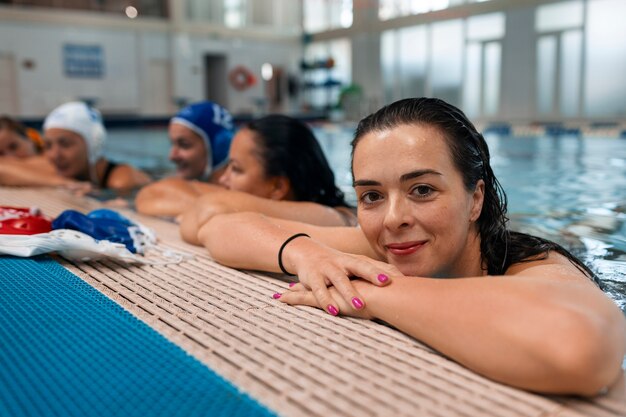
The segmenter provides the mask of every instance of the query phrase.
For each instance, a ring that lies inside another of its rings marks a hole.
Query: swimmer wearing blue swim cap
[[[217,179],[228,160],[228,154],[231,142],[234,135],[233,120],[231,114],[223,107],[211,101],[205,101],[192,104],[184,108],[171,119],[168,132],[172,146],[169,156],[170,160],[176,164],[178,176],[189,180],[193,179],[207,181],[213,181]]]

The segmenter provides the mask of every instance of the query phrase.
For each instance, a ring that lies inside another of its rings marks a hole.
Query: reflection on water
[[[513,229],[538,235],[558,242],[582,259],[599,275],[606,292],[614,298],[622,310],[626,312],[626,141],[618,139],[584,138],[577,136],[518,138],[492,136],[487,138],[492,152],[492,165],[509,198],[509,210]]]
[[[170,147],[166,128],[157,128],[153,129],[121,129],[109,130],[104,150],[107,157],[116,162],[123,162],[128,163],[145,171],[150,174],[153,178],[161,178],[174,171],[174,165],[168,160],[168,156]]]
[[[487,140],[491,150],[493,168],[508,196],[512,229],[538,235],[560,243],[585,261],[600,277],[606,290],[626,313],[626,139],[585,138],[574,136],[519,138],[488,135]],[[115,130],[110,132],[105,152],[112,160],[129,162],[160,178],[173,170],[173,166],[167,159],[169,145],[165,129],[153,130]],[[351,185],[350,162],[350,146],[354,125],[326,125],[314,129],[336,175],[337,182],[352,204],[356,201]]]

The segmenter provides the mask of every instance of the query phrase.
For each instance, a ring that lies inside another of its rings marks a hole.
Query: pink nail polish
[[[339,313],[336,307],[332,305],[328,305],[327,308],[327,310],[331,315],[336,316],[339,314]]]
[[[377,277],[377,279],[380,281],[378,282],[384,283],[388,281],[388,276],[384,274],[379,274]]]
[[[290,284],[289,282],[289,286],[290,288],[296,285],[296,283],[295,282],[291,282]]]
[[[272,297],[275,299],[279,299],[280,298],[282,294],[278,293],[274,293]]]
[[[356,309],[360,309],[363,308],[364,304],[363,303],[359,298],[355,297],[351,299],[351,301],[353,305]]]

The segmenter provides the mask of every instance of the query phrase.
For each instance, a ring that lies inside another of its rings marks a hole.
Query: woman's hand
[[[73,194],[77,196],[82,197],[93,191],[93,187],[90,182],[82,181],[66,180],[60,185],[64,188],[68,190]]]
[[[180,215],[177,217],[177,221],[180,225],[180,234],[184,241],[194,245],[201,245],[202,243],[199,236],[199,232],[205,224],[209,222],[215,215],[228,213],[231,211],[230,207],[221,203],[212,201],[210,193],[199,197]]]
[[[365,308],[365,299],[355,286],[356,281],[351,281],[351,278],[359,278],[377,286],[384,286],[390,282],[389,276],[402,275],[395,266],[360,255],[353,255],[340,252],[305,237],[301,237],[289,243],[283,251],[283,261],[288,271],[297,274],[302,288],[309,290],[315,300],[315,304],[332,315],[338,315],[340,311],[361,310]],[[334,298],[328,287],[332,287],[336,294]],[[306,297],[307,305],[313,305],[311,299]],[[342,304],[336,301],[337,296],[342,299]]]
[[[325,309],[316,299],[312,291],[308,289],[301,283],[292,283],[289,290],[281,294],[278,293],[274,295],[274,298],[291,305],[303,305]],[[353,304],[348,302],[340,295],[338,290],[334,287],[329,287],[328,290],[333,301],[333,305],[337,305],[343,315],[365,319],[373,319],[374,317],[369,311],[366,306],[357,309]],[[351,284],[357,292],[367,298],[376,287],[363,279],[351,280]]]

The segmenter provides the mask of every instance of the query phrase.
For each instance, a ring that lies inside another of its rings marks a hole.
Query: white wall
[[[249,33],[242,38],[235,37],[236,32],[221,33],[219,27],[214,34],[202,28],[181,28],[179,24],[158,21],[135,25],[121,18],[98,18],[84,14],[84,19],[93,19],[96,24],[84,24],[83,19],[51,13],[50,19],[44,13],[33,13],[34,18],[19,11],[20,19],[12,19],[8,12],[0,14],[0,56],[13,58],[17,100],[11,108],[16,108],[15,117],[41,118],[58,105],[66,101],[86,98],[94,100],[97,107],[106,115],[166,116],[166,109],[176,110],[175,99],[182,99],[191,102],[204,99],[204,54],[224,54],[229,70],[238,65],[246,66],[257,76],[258,84],[242,92],[235,90],[226,79],[229,109],[234,113],[255,111],[254,99],[264,96],[264,85],[260,73],[261,65],[266,62],[279,66],[289,73],[297,73],[302,51],[298,36],[274,36],[265,30],[260,37]],[[65,43],[102,46],[104,58],[104,76],[100,78],[68,78],[63,72],[63,47]],[[281,111],[295,111],[298,107],[287,99]],[[144,105],[153,97],[168,101],[157,106]],[[153,88],[162,88],[172,90],[155,94]],[[24,64],[30,61],[35,65],[28,69]],[[170,71],[163,70],[166,63]],[[76,17],[82,17],[81,13],[75,13]]]
[[[116,31],[92,30],[80,28],[63,28],[38,24],[27,25],[3,22],[0,28],[0,39],[4,39],[0,47],[1,52],[11,54],[15,57],[17,90],[20,116],[31,117],[41,116],[56,106],[66,101],[82,98],[93,98],[103,111],[122,111],[135,112],[139,110],[137,43],[136,33],[128,31]],[[63,64],[63,45],[67,43],[85,45],[101,45],[104,56],[104,76],[100,78],[69,78],[65,76]],[[26,62],[32,62],[32,67],[27,67]]]

